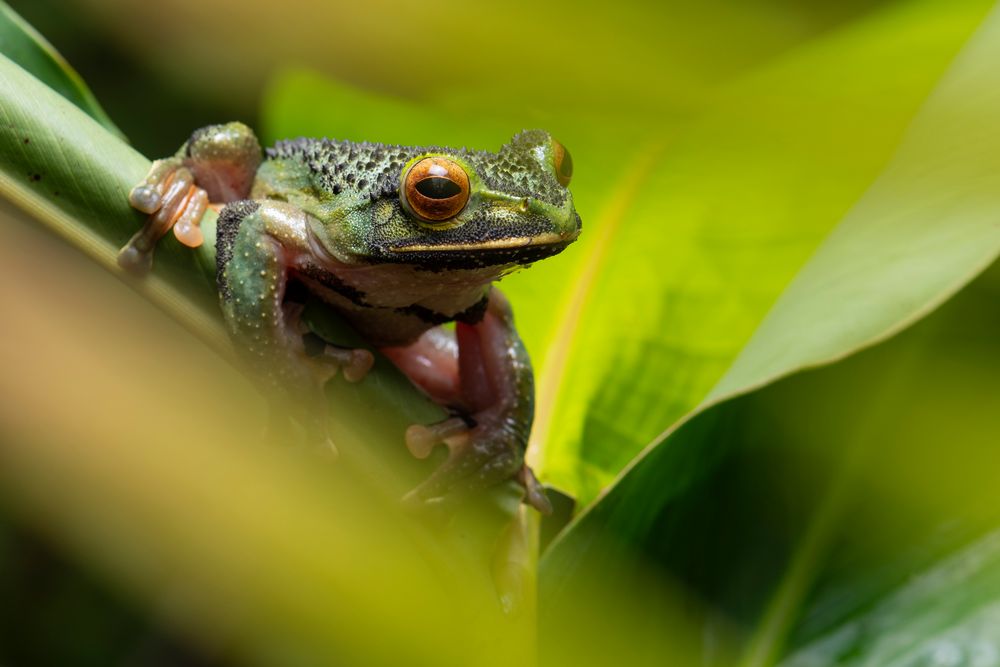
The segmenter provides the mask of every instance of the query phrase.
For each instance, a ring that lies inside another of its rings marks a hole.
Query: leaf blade
[[[898,404],[928,390],[913,368],[935,356],[920,354],[922,337],[932,336],[948,315],[938,313],[895,339],[859,354],[865,361],[893,355],[906,382],[866,382],[865,376],[848,374],[862,363],[845,357],[875,340],[884,340],[941,305],[996,260],[1000,250],[1000,206],[991,175],[997,173],[1000,148],[994,122],[1000,107],[993,64],[998,56],[1000,12],[994,11],[962,52],[918,116],[885,173],[831,235],[778,302],[743,354],[763,357],[741,361],[698,410],[646,450],[618,479],[616,485],[579,517],[544,556],[541,565],[546,604],[560,610],[584,577],[600,572],[612,590],[623,588],[638,596],[629,572],[638,557],[628,545],[654,558],[682,579],[694,577],[694,565],[664,551],[664,541],[687,557],[719,560],[718,546],[705,530],[737,530],[732,522],[719,517],[720,526],[698,526],[696,517],[713,503],[711,494],[726,495],[726,478],[752,483],[736,464],[758,472],[749,449],[788,435],[767,430],[765,416],[800,411],[806,423],[798,426],[796,443],[804,450],[829,448],[831,461],[822,461],[826,473],[851,455],[852,439],[863,434],[868,453],[901,437],[875,432],[872,423],[884,428],[878,409],[905,423]],[[829,529],[844,531],[843,522],[821,520],[823,509],[810,509],[819,534],[801,533],[756,573],[751,607],[733,611],[738,603],[722,589],[706,593],[727,601],[737,623],[759,628],[745,658],[748,664],[770,664],[783,653],[784,640],[796,630],[805,590],[814,591],[815,578],[829,554]],[[971,443],[980,445],[997,426],[981,390],[953,382],[949,391],[967,398],[969,405],[957,420]],[[725,552],[746,568],[768,543],[766,536],[736,534]],[[749,505],[769,496],[766,478],[753,491],[741,486],[739,502]],[[800,406],[800,392],[786,388],[805,386],[811,377],[811,388],[831,400]],[[778,376],[835,359],[845,359],[832,367],[788,377],[774,386],[764,386]],[[832,406],[848,404],[855,395],[865,409],[842,420]],[[701,587],[736,585],[733,574],[717,569],[718,583],[697,582]],[[835,483],[826,496],[833,516],[841,512]],[[937,441],[919,432],[906,434],[929,449]],[[976,450],[978,466],[990,466],[993,459],[989,450]],[[976,350],[981,364],[993,358],[985,342]],[[937,348],[942,358],[962,348],[953,345]],[[698,622],[714,634],[710,612]],[[968,306],[971,298],[967,289],[955,300]],[[849,378],[853,385],[830,383],[834,377]],[[943,499],[963,498],[958,490],[949,490]],[[769,593],[772,613],[761,617]],[[975,285],[988,284],[993,279],[988,272]],[[784,362],[784,373],[765,373]],[[985,313],[979,303],[965,313]],[[752,513],[741,518],[751,523],[757,519]],[[920,421],[927,432],[930,416]]]
[[[561,430],[546,446],[544,479],[588,502],[662,431],[709,397],[787,285],[889,161],[910,120],[955,53],[983,16],[984,5],[971,3],[942,10],[931,3],[912,2],[886,10],[799,48],[720,92],[715,106],[704,116],[665,130],[669,147],[640,196],[629,202],[628,216],[580,326],[575,344],[581,351],[561,385],[569,387],[554,418]],[[542,264],[523,279],[551,285],[554,268]],[[598,165],[619,163],[611,154],[597,157]],[[608,195],[589,181],[590,197]],[[572,259],[585,265],[590,246]]]

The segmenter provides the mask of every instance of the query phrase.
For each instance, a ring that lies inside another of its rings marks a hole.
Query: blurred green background
[[[257,127],[265,142],[296,135],[496,148],[522,128],[543,126],[570,148],[576,169],[572,187],[585,235],[565,253],[504,281],[538,376],[538,417],[528,457],[543,481],[577,501],[575,519],[540,558],[539,635],[543,664],[986,665],[1000,664],[998,500],[991,476],[1000,462],[996,267],[988,270],[1000,245],[1000,28],[988,2],[968,0],[669,2],[321,2],[246,3],[233,0],[30,0],[10,3],[74,65],[134,147],[149,159],[172,153],[195,127],[236,118]],[[85,380],[65,380],[61,372],[79,354],[82,377],[106,367],[103,391],[127,400],[129,340],[150,338],[165,346],[157,361],[194,357],[187,373],[241,395],[249,389],[216,359],[134,296],[118,296],[112,281],[11,214],[7,248],[31,248],[73,282],[86,271],[89,300],[72,328],[77,348],[46,356],[42,338],[69,315],[33,307],[61,289],[9,295],[22,327],[8,331],[7,363],[38,384],[2,386],[12,407],[2,433],[40,450],[11,448],[8,505],[0,546],[0,662],[18,664],[290,664],[327,664],[351,626],[327,638],[315,618],[344,611],[344,600],[283,600],[280,592],[308,589],[306,574],[266,586],[238,568],[222,576],[213,568],[242,558],[224,543],[256,544],[237,528],[200,517],[196,500],[170,507],[167,480],[210,485],[198,493],[218,501],[209,481],[183,470],[198,449],[177,449],[177,470],[157,474],[157,455],[140,449],[120,471],[115,411],[97,405],[91,421],[75,412]],[[94,459],[33,442],[30,415],[39,405],[98,427]],[[164,539],[118,519],[113,503],[122,498],[177,529]],[[29,340],[73,410],[44,402],[45,384],[17,354]],[[246,616],[239,605],[210,605],[228,586],[245,587],[246,600],[273,604]],[[210,427],[224,429],[226,413],[247,432],[259,425],[233,401]],[[59,508],[76,503],[95,524],[68,530]],[[53,464],[78,485],[47,505],[47,489],[61,487]],[[325,497],[298,529],[322,524],[335,499]],[[149,545],[159,545],[166,574],[147,564]],[[267,480],[267,461],[252,460],[248,480]],[[11,249],[7,277],[31,272]],[[127,478],[107,494],[86,481],[115,479]],[[184,391],[184,373],[172,368],[163,381]],[[314,538],[275,526],[276,541]],[[277,549],[267,562],[282,572],[287,555]],[[210,550],[209,565],[199,569],[196,545]],[[99,330],[101,321],[116,322],[117,337]],[[464,664],[489,663],[487,648]],[[373,626],[358,622],[360,646]],[[548,537],[564,526],[542,524]]]

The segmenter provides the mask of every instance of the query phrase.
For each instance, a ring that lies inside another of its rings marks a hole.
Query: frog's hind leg
[[[155,161],[145,179],[133,188],[129,195],[130,205],[149,216],[145,224],[118,254],[119,265],[135,273],[144,273],[150,269],[156,243],[172,228],[180,243],[197,248],[203,241],[199,223],[210,204],[224,204],[249,197],[255,174],[262,160],[261,147],[251,129],[241,123],[209,126],[196,131],[173,157]]]
[[[244,200],[228,204],[219,215],[216,243],[218,285],[224,317],[241,353],[264,385],[273,406],[307,427],[312,441],[332,447],[327,432],[327,404],[322,386],[341,368],[349,381],[358,381],[366,375],[374,360],[372,353],[365,350],[342,350],[308,336],[300,320],[301,305],[284,301],[293,256],[287,247],[304,245],[309,215],[290,204]]]
[[[408,494],[406,501],[412,505],[456,499],[462,495],[512,479],[519,481],[525,490],[525,501],[545,514],[551,513],[551,506],[541,486],[524,462],[524,454],[533,418],[534,385],[530,361],[514,326],[509,304],[498,290],[491,289],[484,315],[478,323],[459,322],[450,343],[446,332],[435,330],[426,334],[413,346],[383,350],[414,382],[442,404],[458,407],[463,414],[432,425],[413,425],[406,432],[406,445],[417,458],[426,458],[437,444],[449,447],[449,457],[426,481]]]

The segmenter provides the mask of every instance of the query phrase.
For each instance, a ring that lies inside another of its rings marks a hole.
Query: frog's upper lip
[[[562,234],[547,232],[533,236],[510,237],[467,243],[417,244],[391,247],[391,251],[400,253],[415,252],[434,252],[507,250],[537,246],[541,246],[567,244],[575,240],[579,234],[579,230],[574,230],[571,234]]]

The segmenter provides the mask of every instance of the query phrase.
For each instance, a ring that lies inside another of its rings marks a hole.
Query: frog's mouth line
[[[392,247],[390,251],[399,253],[416,252],[438,252],[495,250],[514,249],[538,246],[565,244],[574,240],[578,234],[562,235],[550,232],[534,236],[514,237],[482,241],[474,243],[426,244]]]

